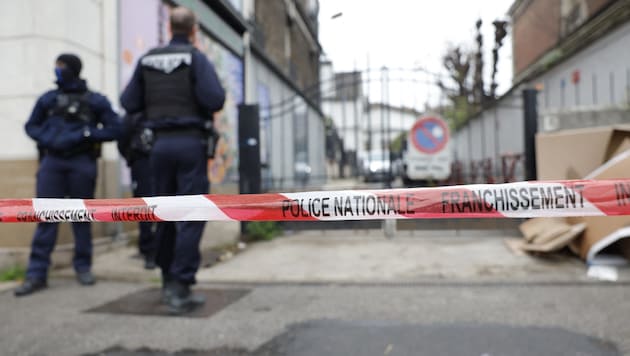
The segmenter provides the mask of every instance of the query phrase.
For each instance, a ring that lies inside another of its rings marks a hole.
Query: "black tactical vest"
[[[153,120],[166,117],[199,116],[200,111],[193,90],[193,80],[191,68],[193,49],[193,45],[178,45],[154,49],[150,51],[140,60],[144,84],[144,99],[147,118]]]
[[[91,108],[88,99],[91,92],[87,91],[83,93],[70,93],[60,92],[56,97],[54,106],[48,110],[48,116],[60,116],[69,121],[80,121],[86,124],[90,124],[94,122],[95,116]]]
[[[69,122],[74,121],[82,123],[89,126],[97,124],[97,119],[95,114],[90,105],[89,101],[90,91],[80,93],[73,93],[61,92],[56,96],[54,106],[48,110],[48,116],[60,116]],[[85,153],[90,153],[94,159],[100,157],[101,153],[101,143],[85,140],[64,151],[58,151],[38,146],[40,161],[45,154],[53,154],[60,157],[70,157]]]

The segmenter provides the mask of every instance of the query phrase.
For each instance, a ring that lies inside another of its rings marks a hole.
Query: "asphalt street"
[[[121,298],[156,287],[156,284],[109,282],[102,281],[93,287],[80,287],[71,279],[53,279],[49,290],[26,298],[17,299],[9,292],[0,293],[0,344],[3,355],[309,355],[605,355],[630,354],[630,301],[627,283],[583,282],[516,282],[450,283],[446,281],[390,284],[320,283],[202,284],[197,288],[218,291],[238,289],[240,297],[207,317],[175,317],[108,313],[94,309]]]
[[[131,249],[115,250],[95,258],[94,269],[100,281],[95,287],[80,287],[72,278],[71,269],[55,273],[48,290],[26,298],[15,299],[10,291],[0,293],[0,355],[101,355],[114,356],[169,355],[273,356],[350,355],[630,355],[630,293],[630,268],[620,268],[617,282],[604,282],[586,277],[586,266],[576,258],[566,255],[544,258],[513,253],[503,239],[468,233],[464,236],[410,236],[408,232],[400,232],[394,239],[383,239],[382,233],[359,231],[305,232],[268,242],[253,244],[231,259],[200,271],[197,289],[208,298],[205,307],[183,317],[171,317],[161,303],[157,273],[143,273],[138,261],[130,257]]]

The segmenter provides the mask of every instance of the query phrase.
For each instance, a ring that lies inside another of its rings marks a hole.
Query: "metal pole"
[[[579,81],[575,83],[575,102],[576,106],[579,106],[580,104],[580,81]]]
[[[342,116],[342,123],[341,134],[344,145],[343,146],[342,161],[342,165],[340,173],[340,178],[345,178],[345,170],[347,162],[348,143],[347,134],[347,127],[346,104],[347,106],[346,97],[346,74],[341,76],[342,81],[341,86],[341,94]]]
[[[388,114],[386,117],[386,109],[389,114],[389,104],[387,95],[388,85],[389,85],[387,67],[383,66],[381,69],[381,144],[383,163],[387,160],[390,164],[387,170],[384,185],[385,188],[390,188],[391,164],[388,143],[389,139],[388,135],[389,119]],[[396,229],[396,221],[392,219],[383,220],[383,227],[384,235],[388,238],[394,237]],[[387,129],[385,120],[387,120]],[[385,155],[389,156],[386,159]]]
[[[366,91],[366,96],[367,100],[366,104],[367,120],[367,152],[369,153],[372,149],[372,129],[371,114],[370,105],[371,101],[370,97],[371,75],[371,71],[369,57],[369,52],[367,55],[367,60],[366,77],[367,75],[366,84],[367,82]]]
[[[279,184],[278,188],[282,189],[283,187],[286,172],[285,171],[285,161],[284,152],[286,152],[285,145],[285,139],[280,140],[280,150],[282,159],[280,159],[280,170],[281,174],[280,175],[278,184]],[[280,133],[281,137],[285,137],[285,125],[284,121],[285,121],[286,110],[284,110],[284,105],[286,105],[285,101],[286,97],[285,96],[285,90],[281,90],[281,99],[284,104],[281,108],[282,108],[280,115],[281,124],[280,125]]]
[[[592,91],[593,101],[593,105],[597,105],[597,78],[595,73],[593,73],[592,78],[592,87],[593,85]]]
[[[238,169],[239,175],[239,194],[257,194],[261,192],[261,179],[260,140],[260,129],[259,125],[260,121],[259,116],[260,111],[258,105],[252,105],[240,104],[238,107],[238,137],[239,159]],[[247,230],[247,222],[241,222],[241,233],[244,234]]]
[[[401,104],[403,110],[399,113],[400,115],[400,124],[398,130],[395,130],[396,134],[396,138],[401,138],[401,144],[400,149],[396,157],[397,159],[401,159],[402,149],[403,133],[405,130],[406,125],[405,124],[405,117],[404,113],[405,105]],[[416,93],[415,87],[417,83],[412,81],[410,85],[401,80],[400,85],[401,90],[400,93],[401,99],[403,94],[405,92],[406,86],[412,86],[412,92]],[[415,108],[413,102],[410,106],[412,114],[413,116],[415,113]],[[411,70],[411,76],[415,78],[415,71]],[[400,103],[404,103],[402,99]]]
[[[357,70],[356,61],[354,62],[353,83],[353,102],[354,124],[355,150],[354,169],[354,176],[358,176],[359,168],[359,130],[359,125],[358,110],[357,101],[361,98],[359,87],[360,89],[361,81]]]
[[[614,85],[614,73],[612,72],[610,72],[610,102],[611,106],[615,104],[615,100]]]
[[[537,178],[536,163],[536,158],[535,137],[538,129],[537,98],[537,90],[533,89],[525,89],[523,92],[524,116],[524,146],[525,168],[525,180],[534,180]]]
[[[381,116],[380,123],[381,141],[380,145],[382,156],[383,163],[385,160],[385,152],[386,148],[385,141],[386,143],[385,136],[385,73],[386,69],[383,65],[381,68],[381,108],[380,112]],[[387,185],[385,182],[385,188]]]
[[[482,160],[486,159],[487,154],[486,149],[486,132],[485,117],[484,113],[486,112],[481,112],[478,118],[480,123],[481,129],[480,127],[481,139],[480,143],[481,147],[481,158]]]
[[[121,36],[121,17],[122,19],[121,2],[123,0],[117,0],[116,5],[116,22],[116,58],[121,58],[122,49]],[[118,187],[118,198],[122,198],[125,190],[123,186],[122,175],[124,170],[122,160],[120,157],[117,161]],[[120,93],[122,89],[121,66],[119,65],[116,73],[117,77],[116,84],[117,82],[117,93]],[[123,237],[124,231],[124,227],[121,221],[116,224],[116,235],[114,239],[119,239]]]
[[[466,114],[467,116],[466,120],[465,127],[467,131],[468,142],[468,158],[469,156],[468,164],[469,176],[468,183],[476,183],[478,182],[472,181],[473,173],[472,169],[474,160],[473,152],[472,137],[472,123],[468,116],[468,114]]]
[[[501,135],[499,131],[500,127],[499,128],[498,113],[498,105],[497,105],[494,110],[494,126],[495,128],[494,143],[495,159],[497,163],[497,172],[498,170],[498,163],[500,160],[500,155],[499,138]]]
[[[550,92],[549,81],[547,80],[546,79],[543,85],[545,97],[544,101],[545,109],[548,109],[549,107],[549,101],[550,103],[549,96]]]
[[[386,148],[388,164],[388,168],[386,182],[386,187],[391,189],[392,173],[392,162],[391,141],[392,137],[391,118],[391,108],[389,95],[390,91],[389,90],[390,86],[389,77],[389,72],[387,68],[385,68],[385,80],[386,84],[385,88],[386,92],[387,109],[386,122]]]

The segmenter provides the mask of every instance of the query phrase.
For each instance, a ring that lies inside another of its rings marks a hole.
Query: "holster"
[[[206,132],[207,146],[207,158],[212,159],[215,157],[216,149],[220,136],[218,132],[216,131],[212,125],[206,125],[205,134]]]

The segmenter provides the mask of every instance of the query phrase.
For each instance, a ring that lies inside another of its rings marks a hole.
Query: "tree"
[[[391,153],[399,156],[401,153],[403,149],[403,144],[406,139],[406,137],[408,133],[408,131],[404,131],[400,133],[393,139],[389,146],[389,150]]]
[[[486,92],[483,75],[483,37],[481,31],[483,23],[481,19],[475,22],[476,34],[475,38],[476,46],[474,53],[466,53],[458,46],[449,48],[443,58],[443,64],[448,73],[450,81],[446,83],[440,80],[437,84],[451,101],[451,107],[445,110],[445,117],[451,120],[451,125],[456,128],[464,124],[472,114],[484,107],[488,102],[496,99],[496,78],[498,58],[498,53],[507,34],[507,22],[498,20],[493,22],[495,29],[491,82],[490,91]],[[471,73],[471,68],[474,64],[474,72]]]
[[[468,78],[470,67],[470,56],[464,53],[460,47],[455,47],[448,50],[446,54],[443,58],[443,65],[448,70],[450,79],[455,83],[456,87],[455,89],[448,88],[446,84],[441,81],[437,82],[442,90],[445,90],[449,98],[454,96],[459,97],[468,97],[471,91],[469,87]]]
[[[449,74],[450,83],[446,83],[441,80],[437,84],[447,96],[452,104],[452,110],[446,113],[446,117],[451,120],[453,126],[457,127],[465,122],[470,113],[470,103],[472,90],[469,79],[469,75],[471,66],[471,56],[467,54],[458,46],[449,49],[443,58],[443,64]]]
[[[486,95],[484,86],[483,73],[484,62],[483,59],[483,37],[481,31],[481,27],[483,23],[481,19],[478,19],[475,25],[477,32],[475,39],[477,45],[477,49],[474,55],[475,61],[474,63],[475,67],[473,82],[473,98],[474,106],[478,108],[482,107],[486,100]]]
[[[496,99],[496,88],[499,86],[496,82],[496,78],[497,68],[499,58],[498,53],[503,44],[503,39],[507,36],[507,32],[506,28],[508,24],[506,21],[497,20],[492,23],[495,28],[495,41],[494,46],[492,51],[493,61],[493,68],[491,77],[490,96],[492,99]]]

